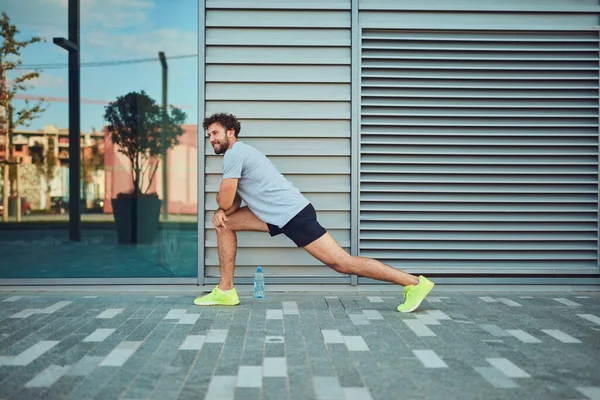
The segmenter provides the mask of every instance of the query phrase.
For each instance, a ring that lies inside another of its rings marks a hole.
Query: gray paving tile
[[[263,377],[263,400],[276,400],[287,399],[289,398],[289,394],[287,386],[287,379],[282,377]]]

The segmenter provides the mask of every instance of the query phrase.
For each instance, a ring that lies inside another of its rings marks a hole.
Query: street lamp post
[[[159,57],[162,68],[162,133],[161,138],[162,140],[161,147],[163,151],[162,156],[162,188],[163,206],[162,208],[163,220],[168,220],[168,189],[167,158],[167,145],[166,140],[167,118],[167,91],[168,81],[167,83],[168,75],[168,67],[165,54],[164,52],[159,52]]]
[[[69,237],[71,241],[81,241],[80,178],[80,152],[81,148],[80,137],[80,50],[79,46],[80,40],[80,0],[68,0],[68,31],[69,39],[59,38],[54,38],[53,42],[60,47],[68,51],[69,55],[69,204]]]

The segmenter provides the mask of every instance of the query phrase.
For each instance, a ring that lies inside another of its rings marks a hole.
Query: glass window
[[[80,112],[81,150],[79,155],[69,154],[68,52],[52,43],[54,37],[68,38],[68,1],[31,0],[27,2],[11,2],[5,7],[10,23],[19,29],[17,40],[39,37],[46,40],[31,44],[20,51],[21,66],[9,72],[9,79],[34,73],[23,91],[11,102],[15,111],[40,104],[41,108],[30,122],[7,129],[12,143],[18,135],[19,143],[6,149],[0,138],[0,162],[6,154],[11,164],[2,164],[0,184],[0,198],[6,192],[9,196],[0,224],[0,278],[197,278],[197,238],[198,84],[198,2],[194,0],[163,1],[139,0],[132,2],[81,1],[80,19],[81,97]],[[82,236],[79,242],[69,240],[69,210],[76,201],[81,208]],[[70,199],[69,165],[74,156],[80,159],[80,199]],[[1,137],[5,138],[10,114],[4,110],[0,116]],[[141,127],[131,121],[144,121]],[[167,112],[163,113],[164,98]]]

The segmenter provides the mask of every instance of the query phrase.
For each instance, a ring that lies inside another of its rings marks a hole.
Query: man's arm
[[[225,210],[222,211],[224,211],[226,216],[228,216],[232,214],[239,209],[242,201],[242,199],[240,195],[236,193],[236,194],[233,205],[229,209]]]
[[[238,178],[226,178],[222,179],[219,191],[216,198],[217,203],[220,209],[225,210],[229,210],[234,206],[237,196],[237,192]]]

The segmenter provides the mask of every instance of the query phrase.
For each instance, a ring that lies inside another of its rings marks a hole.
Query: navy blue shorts
[[[269,232],[272,237],[282,233],[292,240],[298,247],[303,247],[322,237],[327,231],[318,223],[316,216],[316,212],[311,203],[303,209],[286,224],[281,228],[268,223]]]

